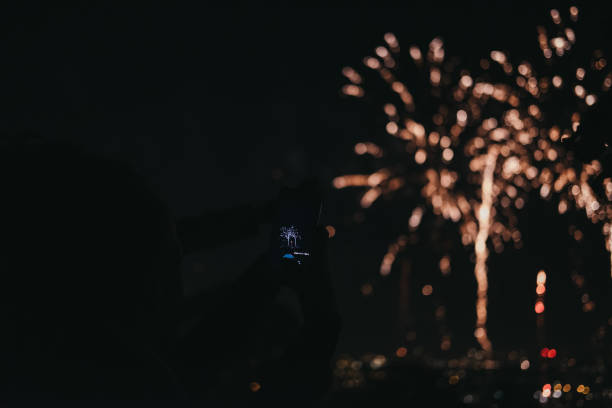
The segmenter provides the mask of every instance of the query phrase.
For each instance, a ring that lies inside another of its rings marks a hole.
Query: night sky
[[[290,181],[317,174],[328,186],[333,177],[359,168],[351,150],[356,140],[380,133],[380,111],[364,116],[357,103],[340,95],[342,66],[359,64],[362,57],[371,52],[388,30],[396,34],[401,44],[427,45],[435,36],[443,37],[448,55],[459,56],[469,66],[494,49],[507,50],[513,56],[530,58],[538,53],[535,26],[548,22],[550,7],[567,8],[566,2],[474,1],[445,7],[436,1],[400,9],[324,9],[252,8],[220,9],[151,5],[145,8],[106,3],[72,8],[24,7],[2,15],[1,34],[2,64],[0,131],[10,133],[32,131],[50,139],[70,140],[86,149],[127,160],[149,179],[177,217],[272,198],[282,180]],[[608,265],[599,226],[586,225],[582,214],[556,217],[553,204],[532,200],[521,216],[526,247],[519,251],[512,250],[491,259],[490,338],[501,347],[527,346],[535,340],[533,305],[536,270],[551,269],[549,331],[562,341],[581,345],[581,328],[593,328],[604,315],[597,311],[585,319],[569,275],[573,267],[568,248],[574,246],[584,259],[582,267],[603,307],[609,286]],[[384,280],[378,277],[379,262],[395,232],[393,224],[404,223],[408,212],[401,208],[373,207],[361,224],[345,223],[357,208],[357,193],[329,190],[324,219],[339,231],[332,241],[334,280],[345,325],[338,349],[343,352],[388,351],[400,343],[401,333],[398,323],[398,272]],[[265,229],[259,237],[186,259],[184,270],[188,293],[226,281],[240,273],[268,243]],[[441,298],[451,312],[448,318],[459,348],[474,347],[473,330],[475,285],[468,251],[457,247],[456,263]],[[611,38],[609,13],[594,4],[582,7],[577,37],[610,54],[607,38]],[[419,298],[413,305],[425,344],[435,337],[432,305]],[[416,264],[414,298],[433,272],[433,261]],[[579,245],[571,243],[567,230],[570,223],[584,224],[586,239]],[[367,281],[374,285],[373,295],[364,298],[359,289]]]

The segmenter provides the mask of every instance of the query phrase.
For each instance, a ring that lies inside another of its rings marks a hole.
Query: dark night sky
[[[435,35],[444,37],[447,53],[475,63],[492,49],[506,49],[513,55],[530,57],[537,51],[535,25],[547,23],[549,7],[567,8],[566,2],[472,1],[446,7],[435,1],[403,9],[267,9],[263,8],[215,9],[154,5],[143,8],[106,3],[72,8],[24,8],[3,14],[1,39],[3,75],[1,89],[0,132],[35,131],[47,137],[72,140],[87,149],[127,159],[149,178],[177,216],[196,214],[205,209],[219,208],[271,197],[278,185],[271,176],[276,168],[299,177],[312,172],[327,181],[345,171],[355,139],[368,133],[353,105],[339,95],[343,65],[355,65],[379,43],[387,30],[395,33],[402,44],[416,43],[424,47]],[[350,351],[383,351],[398,344],[396,275],[383,282],[375,278],[379,261],[391,237],[379,232],[373,222],[358,226],[342,226],[343,207],[354,209],[354,196],[334,193],[329,197],[328,221],[340,227],[333,244],[335,279],[345,326],[339,349]],[[535,244],[519,253],[513,252],[500,257],[499,283],[491,292],[501,300],[492,306],[492,313],[517,328],[525,324],[518,315],[531,317],[535,265],[555,265],[555,247]],[[229,278],[250,262],[263,245],[250,241],[190,259],[185,268],[190,289]],[[446,299],[467,305],[454,318],[466,345],[470,343],[474,285],[468,264]],[[595,6],[582,8],[578,37],[606,50],[605,38],[611,38],[608,12]],[[564,235],[569,221],[546,216],[552,208],[540,203],[529,215],[530,243],[545,237],[541,229]],[[592,265],[600,269],[605,257],[595,229]],[[364,299],[358,289],[366,280],[376,282],[374,296]],[[560,272],[559,285],[567,296],[575,295],[567,276]],[[493,336],[504,337],[503,327],[491,326]],[[520,303],[510,291],[524,287]],[[434,312],[430,305],[418,304],[425,314]],[[510,340],[529,342],[517,335]],[[524,283],[518,276],[529,271]]]

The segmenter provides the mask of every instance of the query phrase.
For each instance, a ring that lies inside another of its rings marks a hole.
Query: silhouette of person
[[[300,389],[311,397],[321,393],[320,378],[326,375],[338,328],[324,250],[324,237],[317,241],[321,249],[313,268],[312,279],[296,284],[305,322],[276,358],[264,358],[254,362],[247,332],[256,310],[268,312],[282,283],[263,258],[231,286],[187,300],[183,299],[179,267],[182,253],[218,245],[231,239],[226,223],[233,223],[245,233],[256,230],[259,210],[251,207],[188,218],[175,224],[167,209],[142,179],[126,164],[80,151],[75,147],[32,140],[4,143],[0,150],[0,181],[2,188],[0,242],[0,316],[3,332],[0,341],[0,403],[9,406],[178,406],[189,404],[188,399],[253,403],[289,397],[285,390]],[[293,371],[307,376],[286,376]],[[228,377],[236,387],[226,387]]]
[[[0,152],[0,176],[3,193],[1,203],[2,224],[0,297],[3,329],[2,344],[2,390],[0,397],[25,405],[48,401],[115,400],[159,401],[176,398],[178,391],[175,375],[164,362],[174,343],[177,313],[182,289],[179,275],[180,247],[167,210],[148,188],[142,179],[125,164],[84,153],[72,146],[31,141],[5,143]]]

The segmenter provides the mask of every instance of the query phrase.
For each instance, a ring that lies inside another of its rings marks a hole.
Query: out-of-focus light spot
[[[361,76],[352,68],[350,67],[344,67],[342,70],[342,74],[354,84],[361,84],[362,80]]]
[[[497,128],[493,130],[492,130],[490,134],[491,139],[495,141],[502,141],[507,139],[510,134],[508,130],[504,128]]]
[[[422,293],[424,296],[428,296],[432,294],[433,291],[433,287],[431,285],[427,284],[422,287]]]
[[[396,351],[396,355],[398,358],[402,358],[406,357],[407,353],[407,348],[405,347],[399,347]]]
[[[368,283],[366,283],[361,286],[361,292],[363,296],[367,296],[371,295],[373,291],[373,288],[372,284]]]
[[[432,68],[430,72],[430,80],[433,85],[439,85],[441,80],[441,74],[440,70],[436,68]]]
[[[545,347],[541,349],[540,353],[541,357],[546,358],[547,358],[549,350],[547,347]]]
[[[545,285],[539,284],[536,288],[536,293],[539,295],[541,295],[545,293],[546,289],[545,290]]]
[[[577,388],[576,391],[579,393],[583,393],[585,388],[584,385],[580,384]]]
[[[551,17],[552,19],[555,24],[560,24],[561,20],[559,11],[555,9],[553,9],[550,11]]]
[[[257,382],[252,382],[249,384],[249,388],[251,392],[258,392],[261,388],[261,384]]]
[[[402,93],[405,89],[405,87],[403,83],[398,81],[396,81],[392,83],[391,87],[394,92],[398,93]]]
[[[552,393],[552,397],[555,398],[560,398],[562,395],[562,391],[560,390],[556,390]]]
[[[534,308],[536,313],[539,314],[543,313],[545,309],[544,303],[541,301],[537,301]]]
[[[444,161],[448,162],[452,160],[454,155],[453,149],[447,148],[443,150],[442,155]]]
[[[415,154],[414,158],[416,163],[419,164],[423,164],[425,161],[427,157],[427,154],[425,150],[421,149],[419,149]]]
[[[546,59],[550,59],[552,56],[552,50],[549,48],[547,48],[543,50],[543,54]]]
[[[570,14],[574,22],[577,18],[578,17],[578,13],[579,11],[577,7],[573,6],[571,7],[570,8]]]
[[[494,50],[495,51],[491,51],[490,56],[490,58],[494,61],[499,62],[497,63],[502,64],[506,62],[506,56],[503,52]]]
[[[423,213],[423,209],[420,207],[416,207],[412,212],[412,213],[409,219],[409,225],[412,230],[416,229],[419,225],[421,221]]]
[[[578,68],[576,71],[576,78],[579,80],[583,80],[585,76],[585,72],[584,68]]]
[[[552,348],[554,349],[549,349],[547,354],[547,358],[552,359],[556,357],[557,353],[556,349]]]
[[[571,192],[574,196],[578,196],[576,195],[580,194],[580,187],[577,185],[573,185],[571,188]]]
[[[586,92],[584,87],[580,85],[576,85],[574,88],[574,91],[577,97],[578,96],[580,98],[584,98],[585,96],[585,92]]]
[[[571,391],[571,385],[569,384],[565,384],[562,389],[562,391],[566,393]]]
[[[366,147],[365,143],[357,143],[354,148],[355,153],[359,155],[362,155],[366,153],[367,151],[367,145]]]
[[[330,238],[334,237],[336,233],[336,229],[332,225],[328,225],[325,227],[328,233],[328,237]]]
[[[591,106],[595,104],[597,100],[596,96],[592,94],[590,94],[586,96],[585,101],[588,106]]]
[[[537,275],[536,278],[536,283],[539,284],[544,285],[546,282],[546,273],[544,270],[540,270]]]
[[[525,370],[529,369],[530,365],[530,364],[529,360],[526,359],[522,361],[520,365],[521,370]]]
[[[465,123],[467,120],[467,112],[464,110],[459,110],[456,115],[457,117],[457,122],[461,123]]]
[[[450,385],[454,385],[458,383],[459,379],[459,376],[455,375],[453,375],[449,377],[449,383]]]
[[[379,188],[370,188],[362,197],[360,203],[363,208],[369,208],[376,199],[380,196],[381,192]]]
[[[386,130],[389,134],[394,135],[398,133],[399,128],[396,122],[388,122],[386,126]]]
[[[438,132],[431,132],[428,137],[429,143],[430,145],[435,146],[440,140],[440,136]]]
[[[460,80],[460,85],[465,88],[468,88],[472,86],[473,85],[473,81],[471,77],[468,75],[463,75]]]
[[[399,47],[399,43],[396,37],[393,33],[392,33],[389,32],[384,34],[384,38],[385,42],[387,42],[392,49],[395,49]]]
[[[386,114],[389,116],[393,116],[397,115],[397,108],[392,104],[385,104],[383,109],[384,109],[385,114]]]
[[[375,370],[376,370],[382,367],[386,364],[386,357],[383,355],[377,355],[371,360],[370,365],[370,367]]]
[[[350,96],[360,97],[364,95],[364,91],[362,90],[364,89],[359,86],[355,85],[346,85],[342,87],[342,92],[347,95]]]
[[[578,230],[575,230],[573,235],[575,240],[577,241],[581,241],[583,239],[583,235],[582,231]]]
[[[367,57],[364,59],[364,63],[368,68],[375,69],[379,69],[381,66],[380,61],[377,59],[373,57]]]
[[[369,142],[365,143],[360,142],[355,145],[354,150],[357,155],[363,155],[367,153],[374,157],[379,158],[383,156],[383,153],[381,148],[374,144]]]
[[[439,266],[440,270],[443,275],[447,275],[450,273],[451,269],[450,258],[447,256],[445,256],[440,259]]]
[[[409,50],[410,55],[415,61],[419,61],[422,59],[422,55],[420,49],[416,46],[411,46]]]
[[[563,82],[561,77],[559,76],[554,76],[552,80],[553,86],[557,88],[561,87]]]
[[[380,57],[383,58],[387,58],[385,57],[389,56],[389,52],[387,48],[382,46],[380,46],[375,49],[375,53]]]

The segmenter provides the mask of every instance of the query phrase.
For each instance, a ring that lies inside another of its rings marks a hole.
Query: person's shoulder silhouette
[[[161,362],[171,343],[176,310],[181,291],[179,270],[180,250],[167,209],[138,174],[126,164],[91,154],[68,144],[43,142],[29,137],[28,140],[4,141],[0,146],[0,218],[0,315],[3,332],[0,351],[2,358],[0,404],[6,399],[21,401],[41,399],[103,400],[108,399],[162,400],[176,397],[172,374]]]

